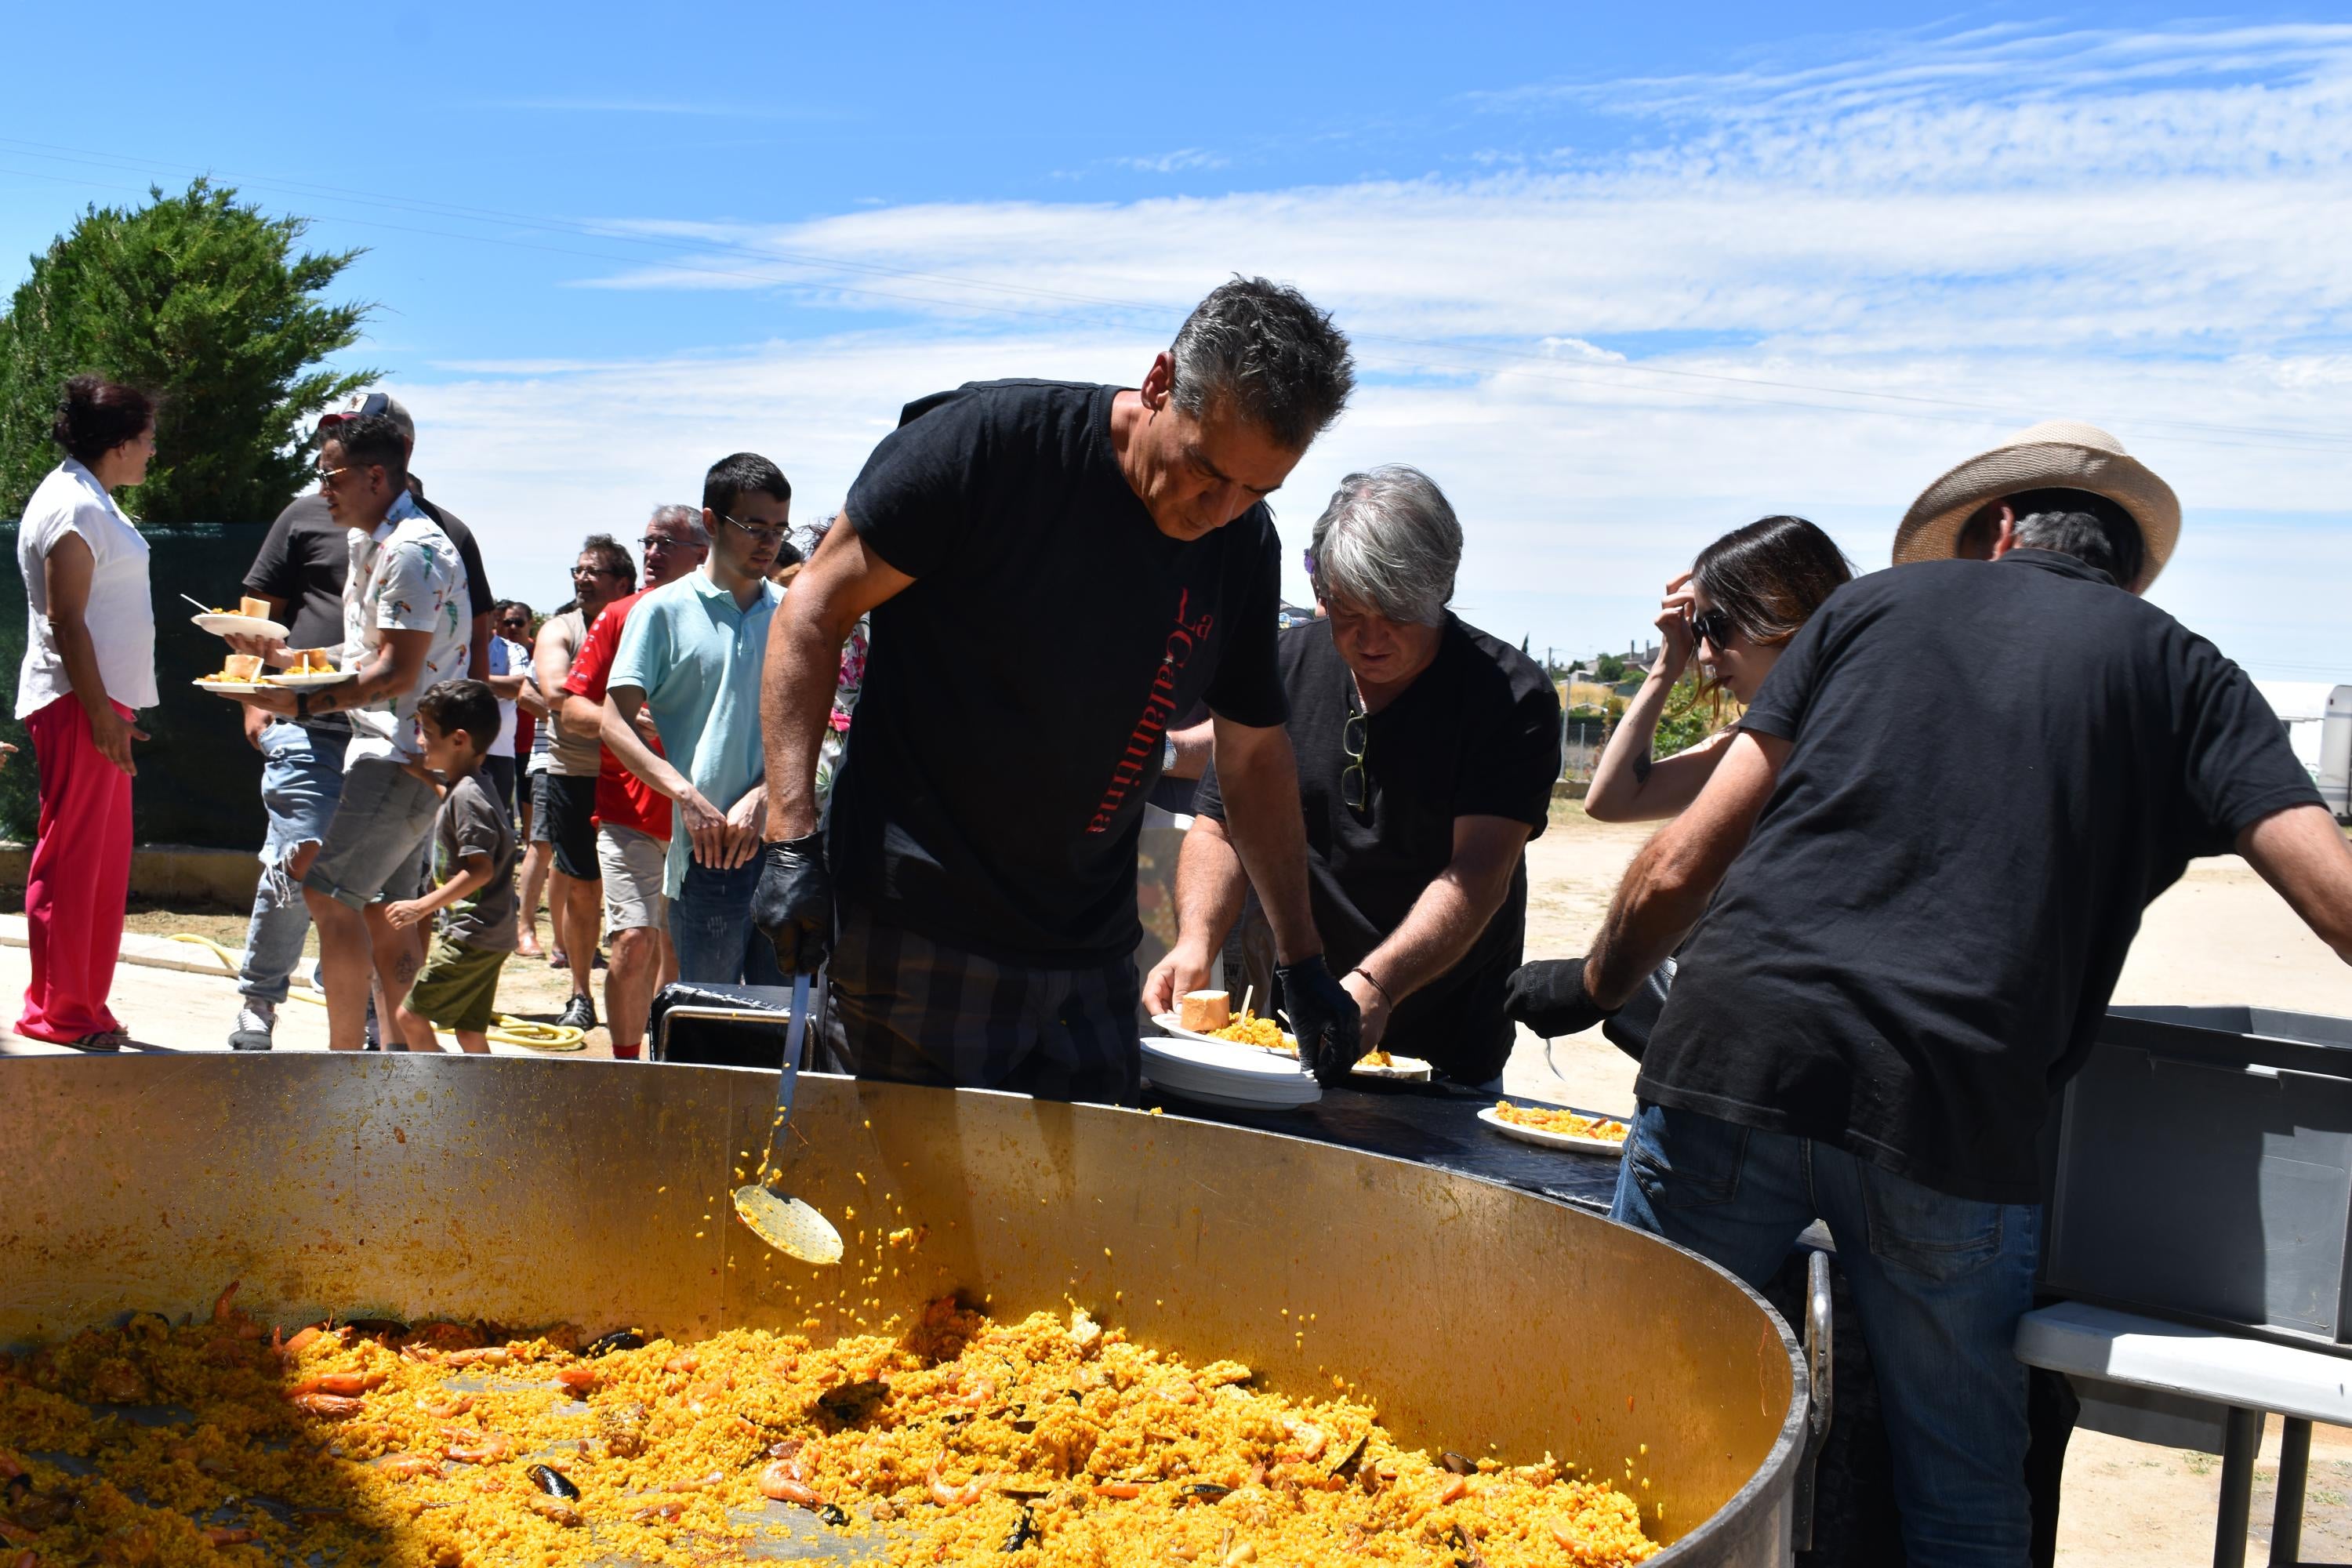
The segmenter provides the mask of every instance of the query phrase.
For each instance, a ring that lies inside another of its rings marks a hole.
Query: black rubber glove
[[[815,973],[828,957],[834,932],[834,898],[821,830],[796,839],[764,844],[761,852],[761,866],[751,903],[752,921],[772,942],[779,964],[786,974]]]
[[[1514,971],[1506,982],[1505,1014],[1547,1039],[1580,1033],[1602,1022],[1613,1012],[1594,1003],[1585,990],[1585,958],[1530,963]]]
[[[1275,970],[1297,1044],[1301,1061],[1320,1082],[1329,1086],[1344,1080],[1360,1056],[1361,1021],[1359,1005],[1330,973],[1321,954]]]

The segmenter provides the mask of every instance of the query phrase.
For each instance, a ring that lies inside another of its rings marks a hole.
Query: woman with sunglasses
[[[1704,548],[1689,571],[1670,581],[1657,622],[1661,649],[1645,683],[1613,730],[1591,782],[1585,804],[1588,816],[1603,822],[1656,820],[1676,816],[1698,795],[1727,746],[1733,731],[1727,721],[1705,740],[1664,760],[1652,759],[1655,737],[1675,688],[1695,656],[1706,672],[1694,700],[1709,705],[1718,721],[1730,719],[1727,702],[1743,708],[1753,700],[1785,646],[1827,597],[1853,577],[1852,565],[1821,529],[1802,518],[1777,514],[1737,529]]]

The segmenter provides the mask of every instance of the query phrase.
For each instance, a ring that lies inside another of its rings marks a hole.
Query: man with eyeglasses
[[[298,723],[250,706],[245,712],[245,737],[263,755],[262,796],[268,826],[238,981],[241,1005],[228,1041],[234,1050],[257,1051],[271,1049],[277,1007],[287,996],[311,920],[298,890],[341,794],[350,726],[344,715],[315,715]],[[350,552],[350,531],[333,516],[324,489],[311,489],[289,503],[272,524],[244,581],[244,594],[268,601],[271,617],[288,625],[292,647],[333,648],[342,643],[342,597]],[[417,497],[412,474],[411,497],[456,546],[465,570],[470,621],[468,672],[479,678],[487,670],[493,595],[472,533],[457,516]],[[355,395],[345,408],[321,416],[318,426],[321,438],[346,419],[366,414],[391,419],[409,453],[415,446],[414,420],[400,401],[381,392]]]
[[[596,790],[597,847],[611,948],[605,982],[605,1017],[614,1058],[632,1060],[639,1057],[651,999],[660,986],[677,976],[676,952],[667,934],[667,900],[664,889],[673,813],[668,799],[625,768],[612,748],[605,745]],[[609,605],[593,622],[564,683],[564,721],[569,729],[599,731],[613,661],[633,609],[646,595],[696,569],[709,553],[698,508],[671,503],[655,509],[641,542],[646,587]],[[649,716],[639,711],[637,737],[657,756],[664,749]]]
[[[755,453],[737,453],[720,460],[706,475],[701,521],[710,545],[702,567],[642,596],[623,627],[604,694],[601,727],[604,744],[630,773],[675,805],[663,882],[679,977],[688,982],[782,984],[772,944],[752,926],[751,906],[767,797],[759,696],[770,624],[783,593],[767,578],[790,528],[791,485],[777,465]],[[649,710],[667,753],[647,744],[639,721]]]
[[[353,679],[306,692],[257,685],[237,695],[250,705],[299,722],[325,713],[347,715],[351,731],[341,792],[301,883],[310,915],[319,928],[331,1049],[362,1048],[372,967],[387,997],[403,998],[423,961],[422,931],[394,928],[384,915],[388,899],[411,899],[423,879],[423,856],[440,797],[424,773],[415,714],[419,695],[439,680],[463,676],[469,655],[466,574],[456,546],[413,499],[406,482],[404,434],[386,415],[362,415],[340,421],[322,441],[317,469],[331,514],[349,536],[338,664]],[[295,663],[295,648],[237,637],[238,647],[280,668]]]
[[[612,535],[600,533],[585,539],[572,572],[573,607],[551,617],[541,627],[533,657],[533,679],[551,712],[550,764],[535,784],[536,833],[543,834],[554,852],[549,895],[556,951],[570,970],[573,994],[559,1018],[559,1025],[586,1031],[598,1022],[590,991],[601,930],[603,891],[595,828],[597,783],[603,767],[603,749],[595,729],[565,722],[564,687],[591,624],[607,605],[635,591],[635,563]]]

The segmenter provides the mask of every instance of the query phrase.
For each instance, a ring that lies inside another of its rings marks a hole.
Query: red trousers
[[[25,720],[38,769],[39,798],[37,836],[30,860],[25,898],[32,976],[17,1033],[53,1043],[64,1043],[121,1026],[107,1005],[124,923],[132,846],[131,779],[96,750],[88,716],[76,698],[68,693]],[[115,704],[116,711],[128,721],[131,710]]]

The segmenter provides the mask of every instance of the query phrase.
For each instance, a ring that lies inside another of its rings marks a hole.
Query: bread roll
[[[1208,1033],[1226,1026],[1232,1022],[1230,993],[1223,991],[1199,991],[1183,994],[1180,999],[1179,1022],[1181,1027],[1196,1032]]]
[[[229,654],[224,659],[223,672],[229,679],[251,682],[258,678],[263,661],[259,656]]]
[[[262,619],[269,619],[271,608],[267,600],[247,596],[240,599],[238,614],[245,616]]]

